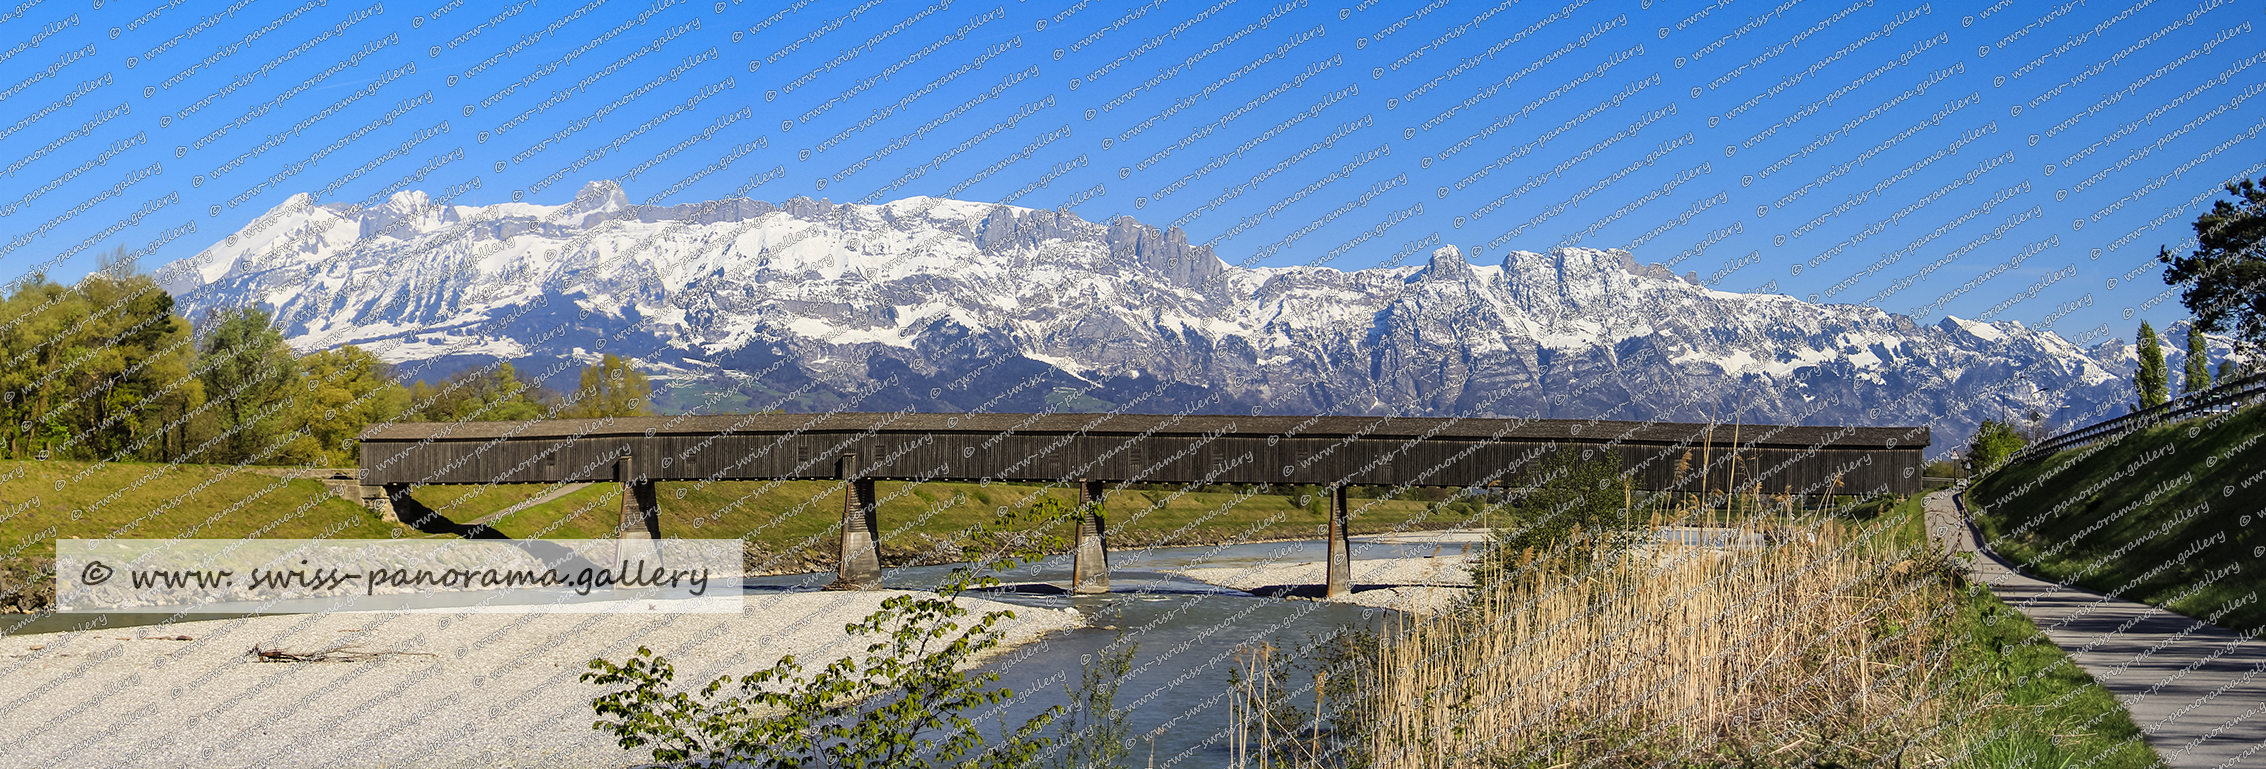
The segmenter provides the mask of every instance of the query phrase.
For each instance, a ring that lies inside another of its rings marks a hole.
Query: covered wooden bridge
[[[519,422],[411,423],[373,427],[362,435],[360,479],[367,499],[387,513],[416,486],[439,484],[618,482],[624,484],[621,533],[626,537],[660,537],[654,481],[831,479],[845,482],[838,587],[879,588],[875,480],[1056,482],[1077,489],[1081,502],[1100,500],[1106,485],[1128,483],[1251,483],[1320,485],[1332,489],[1326,590],[1333,597],[1351,589],[1345,491],[1350,485],[1450,487],[1518,486],[1537,459],[1553,451],[1616,451],[1631,489],[1688,491],[1740,489],[1805,494],[1909,493],[1918,491],[1928,428],[1744,425],[1537,419],[1101,414],[925,414],[900,412],[639,417]],[[1105,524],[1100,506],[1088,504],[1082,520],[1072,573],[1075,592],[1103,592],[1109,589]]]

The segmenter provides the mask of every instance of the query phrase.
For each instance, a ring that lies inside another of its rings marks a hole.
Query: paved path
[[[2176,769],[2266,768],[2266,644],[2219,627],[2144,604],[2110,598],[2076,587],[2066,587],[2020,574],[1994,554],[1980,551],[1975,530],[1967,523],[1952,490],[1929,494],[1924,503],[1931,539],[1963,551],[1978,553],[1974,573],[2004,601],[2018,608],[2128,708],[2158,754]]]

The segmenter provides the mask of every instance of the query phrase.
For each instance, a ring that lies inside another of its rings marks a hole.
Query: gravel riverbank
[[[1453,533],[1443,532],[1441,536],[1428,537],[1422,542],[1442,546],[1435,557],[1383,559],[1356,559],[1351,562],[1353,592],[1339,602],[1426,614],[1441,612],[1473,584],[1465,567],[1470,559],[1470,551],[1463,551]],[[1309,593],[1326,583],[1326,563],[1302,560],[1295,562],[1263,562],[1173,569],[1169,571],[1186,577],[1239,590],[1259,592],[1304,586]],[[1414,544],[1418,542],[1395,540],[1394,544]]]
[[[277,616],[0,638],[0,766],[53,768],[86,766],[624,766],[650,758],[649,752],[624,750],[596,729],[589,702],[600,690],[578,680],[592,657],[621,660],[643,645],[672,660],[680,686],[767,667],[787,653],[815,669],[852,647],[844,625],[862,619],[897,591],[752,594],[740,614],[592,614],[428,613]],[[1011,607],[1003,651],[1052,631],[1084,625],[1080,613],[962,598],[975,612]],[[338,648],[373,655],[346,662],[263,662],[247,653],[255,646],[303,653]]]

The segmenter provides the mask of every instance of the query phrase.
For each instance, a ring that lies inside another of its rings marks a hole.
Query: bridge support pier
[[[1328,493],[1330,498],[1327,531],[1326,599],[1336,599],[1351,594],[1350,544],[1348,534],[1347,486],[1341,483],[1332,485]]]
[[[1073,555],[1072,594],[1109,593],[1109,572],[1103,513],[1104,484],[1100,481],[1082,480],[1077,482],[1080,517],[1078,536]]]
[[[881,570],[876,533],[878,529],[875,483],[858,472],[858,457],[854,454],[844,454],[839,458],[838,474],[845,484],[837,578],[826,590],[877,590],[881,588]]]
[[[402,484],[372,485],[357,485],[360,503],[375,513],[385,522],[398,524],[402,522],[392,501],[391,492],[407,488]]]
[[[648,478],[634,474],[633,459],[626,455],[617,459],[615,470],[616,482],[621,485],[620,522],[617,531],[618,539],[660,539],[658,515],[659,503],[654,485]]]

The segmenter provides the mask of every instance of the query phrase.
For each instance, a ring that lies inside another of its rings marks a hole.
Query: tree
[[[95,274],[105,275],[113,280],[122,281],[140,274],[137,258],[122,245],[117,245],[110,251],[98,255],[98,264]]]
[[[2149,323],[2143,320],[2138,333],[2137,342],[2139,363],[2135,373],[2135,386],[2139,396],[2138,406],[2143,409],[2165,403],[2168,399],[2168,371],[2157,335]]]
[[[1968,453],[1971,463],[1971,474],[1979,474],[1994,468],[2003,463],[2026,444],[2025,439],[2019,434],[2011,423],[1994,420],[1985,420],[1970,441]]]
[[[2192,223],[2198,247],[2188,256],[2174,256],[2168,248],[2161,249],[2157,258],[2168,266],[2163,276],[2166,284],[2187,286],[2180,298],[2204,330],[2235,335],[2239,347],[2256,350],[2266,345],[2266,252],[2266,186],[2248,179],[2224,186],[2236,201],[2221,200]]]
[[[409,407],[409,391],[391,379],[391,367],[370,353],[352,345],[310,353],[300,359],[305,393],[292,417],[299,436],[288,450],[298,461],[311,461],[328,468],[354,464],[358,459],[358,435],[371,424],[395,420]]]
[[[2217,368],[2217,381],[2224,382],[2237,378],[2240,374],[2235,358],[2229,357],[2221,360]]]
[[[2205,338],[2203,332],[2192,322],[2188,329],[2187,338],[2188,342],[2181,390],[2183,394],[2209,389],[2212,383]]]
[[[168,444],[145,439],[200,402],[198,386],[183,387],[194,352],[187,323],[173,314],[174,300],[149,277],[133,273],[131,261],[121,251],[103,256],[105,267],[67,288],[35,275],[22,279],[8,298],[0,301],[0,423],[11,427],[0,435],[0,455],[25,456],[48,450],[54,456],[84,459],[138,458],[165,459]]]
[[[584,367],[578,388],[571,397],[573,405],[563,411],[560,416],[570,418],[598,418],[616,416],[639,416],[652,414],[650,403],[651,388],[646,375],[629,366],[627,362],[613,354],[605,354],[599,366]]]
[[[1116,691],[1130,672],[1139,644],[1126,638],[1124,630],[1120,629],[1116,640],[1097,655],[1081,658],[1084,664],[1081,685],[1074,691],[1064,682],[1064,693],[1072,704],[1056,725],[1056,737],[1052,744],[1060,751],[1052,765],[1064,769],[1111,769],[1122,766],[1121,761],[1127,757],[1130,712],[1114,706]]]
[[[443,422],[476,421],[521,421],[543,418],[556,395],[537,384],[521,380],[515,368],[507,361],[497,361],[485,366],[456,372],[437,386],[419,380],[409,389],[409,406],[404,418],[410,421]]]
[[[214,403],[220,432],[205,455],[208,461],[255,462],[266,460],[282,449],[276,443],[289,441],[287,412],[299,374],[296,360],[266,310],[255,307],[208,311],[204,325],[206,329],[202,355],[197,365],[207,395]]]

